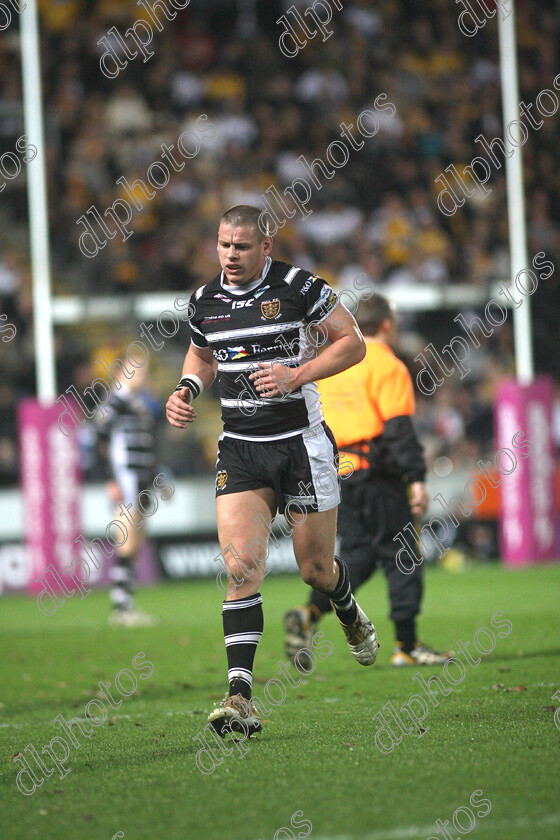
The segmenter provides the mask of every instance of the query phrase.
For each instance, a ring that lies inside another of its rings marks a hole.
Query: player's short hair
[[[396,316],[394,305],[388,298],[383,295],[375,292],[369,299],[360,302],[356,316],[357,323],[362,331],[371,335],[374,335],[378,333],[384,321],[388,319],[394,321]]]
[[[261,230],[259,223],[260,217],[263,211],[259,208],[251,205],[237,205],[227,210],[220,219],[220,224],[222,223],[237,227],[251,227],[255,228],[257,239],[262,242],[265,237],[265,233]]]

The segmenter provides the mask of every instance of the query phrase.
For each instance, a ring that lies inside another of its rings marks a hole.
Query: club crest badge
[[[280,312],[281,304],[279,299],[275,299],[261,303],[261,311],[263,316],[267,319],[273,319],[277,317]]]
[[[217,473],[216,482],[216,488],[219,492],[224,489],[226,485],[228,477],[228,474],[226,470],[222,470]]]

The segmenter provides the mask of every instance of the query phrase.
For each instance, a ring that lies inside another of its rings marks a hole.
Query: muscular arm
[[[330,377],[358,363],[364,358],[366,351],[366,344],[354,318],[340,302],[327,318],[318,326],[317,331],[323,334],[330,343],[320,355],[293,369],[279,364],[259,363],[260,371],[252,374],[250,378],[256,381],[256,388],[264,397],[271,397],[286,393],[310,382]]]
[[[213,357],[212,351],[208,348],[202,349],[195,347],[192,342],[185,357],[181,376],[192,374],[200,378],[205,390],[212,384],[216,376],[217,364]],[[189,403],[191,397],[189,388],[185,387],[181,390],[173,393],[169,398],[166,405],[166,415],[170,424],[178,428],[185,428],[187,423],[193,422],[197,414]]]

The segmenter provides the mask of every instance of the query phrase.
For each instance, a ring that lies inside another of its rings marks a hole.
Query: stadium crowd
[[[298,215],[278,231],[274,255],[322,276],[338,289],[350,288],[360,272],[385,294],[414,282],[444,289],[452,284],[471,284],[485,289],[508,276],[508,234],[504,168],[492,173],[490,196],[476,195],[450,218],[438,210],[436,177],[452,163],[460,170],[480,151],[474,141],[481,132],[489,138],[501,135],[499,60],[495,18],[470,39],[458,29],[458,7],[447,0],[381,0],[348,0],[330,25],[336,33],[325,41],[316,36],[290,60],[280,51],[278,17],[294,4],[304,10],[308,2],[192,1],[154,37],[152,58],[130,62],[115,79],[105,77],[98,66],[104,47],[97,42],[115,25],[121,30],[147,15],[145,8],[127,0],[40,0],[50,218],[54,293],[88,296],[193,290],[216,273],[216,223],[224,209],[238,203],[255,203],[271,184],[281,190],[305,174],[297,158],[322,159],[331,141],[340,139],[340,123],[350,124],[383,93],[396,109],[378,114],[379,131],[313,194],[307,220]],[[15,404],[35,391],[24,171],[0,193],[0,309],[17,328],[17,340],[0,344],[0,484],[14,483],[17,473]],[[492,447],[492,397],[498,379],[514,371],[511,318],[473,356],[474,370],[464,382],[452,378],[431,398],[418,397],[417,425],[431,463],[443,453],[460,462],[474,459]],[[162,142],[171,146],[205,114],[214,131],[202,141],[200,151],[150,199],[136,191],[144,209],[134,212],[129,239],[117,235],[91,260],[80,251],[78,219],[92,206],[105,208],[128,195],[119,180],[132,184],[160,159]],[[531,134],[524,147],[529,253],[543,250],[556,266],[560,265],[560,175],[554,161],[560,141],[560,113]],[[560,71],[560,3],[536,4],[521,0],[516,4],[521,99],[532,102]],[[171,340],[150,371],[154,410],[161,419],[160,460],[171,462],[177,475],[213,471],[216,420],[187,439],[163,423],[159,401],[176,379],[187,335]],[[93,362],[104,350],[108,359],[136,335],[136,322],[123,325],[92,323],[56,329],[58,392],[72,383],[82,389],[95,376]],[[23,132],[17,17],[0,36],[0,150],[11,150]],[[553,273],[532,300],[537,370],[560,376],[558,342],[558,272]],[[439,347],[457,332],[453,309],[422,313],[402,311],[400,355],[414,368],[413,358],[431,340]],[[218,408],[210,393],[204,397],[207,417],[216,418]]]

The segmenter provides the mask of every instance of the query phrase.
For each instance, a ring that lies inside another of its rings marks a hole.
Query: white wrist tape
[[[189,374],[184,376],[183,376],[175,389],[175,392],[179,391],[188,386],[191,397],[190,403],[204,391],[204,387],[201,379],[196,374]]]

